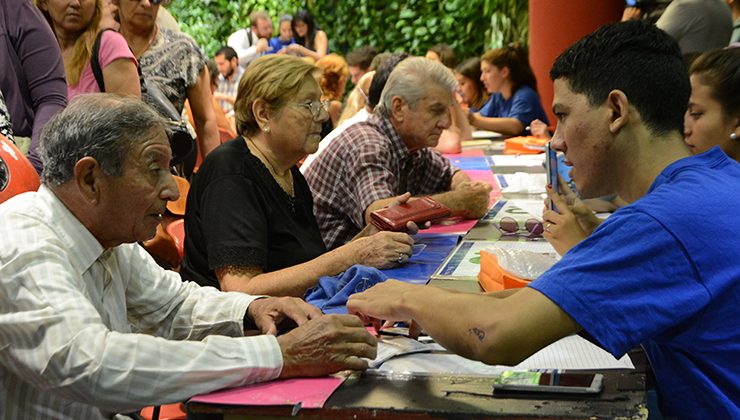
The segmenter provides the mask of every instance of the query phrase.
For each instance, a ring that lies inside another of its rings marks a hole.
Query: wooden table
[[[492,377],[444,375],[406,377],[399,375],[388,377],[369,375],[355,375],[344,382],[330,398],[322,409],[300,409],[294,417],[317,419],[422,419],[446,418],[469,419],[508,418],[555,418],[560,419],[611,418],[647,418],[647,392],[646,381],[649,365],[642,349],[637,349],[630,353],[636,370],[613,370],[593,371],[604,374],[604,391],[596,396],[537,395],[530,397],[492,396]],[[291,417],[294,413],[290,407],[227,406],[196,403],[187,403],[189,419],[209,419],[272,418]],[[429,284],[474,293],[480,291],[478,282],[434,279]],[[486,148],[486,154],[500,154],[500,149]],[[482,232],[483,237],[474,239],[488,239],[488,232]],[[514,196],[504,198],[528,198]]]
[[[604,374],[604,391],[597,396],[580,396],[534,395],[530,397],[497,397],[492,395],[492,377],[434,375],[423,377],[357,375],[349,378],[330,398],[322,409],[302,409],[297,412],[296,418],[325,419],[422,419],[450,418],[465,419],[512,418],[555,418],[559,419],[616,418],[634,419],[647,418],[646,375],[647,363],[642,350],[634,350],[630,355],[635,365],[636,370],[614,370],[594,371]],[[187,409],[196,419],[229,418],[272,418],[291,417],[292,411],[287,407],[228,406],[193,403],[187,403]]]

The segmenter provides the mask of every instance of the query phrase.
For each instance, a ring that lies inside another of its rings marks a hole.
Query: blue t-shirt
[[[292,37],[290,40],[286,41],[281,40],[278,36],[269,39],[269,45],[272,49],[264,53],[267,54],[272,54],[276,53],[285,47],[296,42],[294,40]]]
[[[569,251],[560,262],[529,286],[544,294],[566,312],[615,357],[620,357],[634,347],[642,343],[656,376],[665,415],[683,418],[740,418],[740,222],[740,166],[716,147],[704,153],[674,162],[659,175],[644,197],[617,211],[587,238]]]
[[[492,94],[488,101],[480,108],[480,114],[485,117],[516,118],[522,123],[524,127],[529,126],[533,120],[538,119],[549,125],[546,114],[541,104],[539,96],[531,87],[525,85],[517,89],[509,99],[505,100],[501,93],[496,93]]]

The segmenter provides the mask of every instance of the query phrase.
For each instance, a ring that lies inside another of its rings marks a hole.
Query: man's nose
[[[180,198],[180,193],[176,182],[172,174],[167,173],[166,177],[165,184],[163,189],[160,195],[160,199],[161,198],[168,201],[175,201]]]
[[[561,131],[557,125],[555,131],[550,141],[551,147],[556,150],[564,153],[567,149],[565,141]]]

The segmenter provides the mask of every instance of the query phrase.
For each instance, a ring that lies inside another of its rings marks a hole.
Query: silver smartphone
[[[548,142],[545,147],[545,169],[547,178],[547,182],[551,187],[551,188],[554,193],[559,193],[558,176],[558,167],[557,152],[551,148],[550,142]],[[551,211],[556,209],[553,200],[549,198],[548,203],[548,207]]]
[[[585,394],[595,394],[601,392],[603,385],[603,375],[596,373],[562,372],[555,370],[550,370],[546,371],[505,371],[497,377],[493,384],[493,390],[509,391],[530,392],[568,393]]]

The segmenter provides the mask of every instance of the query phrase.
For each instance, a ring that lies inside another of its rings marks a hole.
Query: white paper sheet
[[[544,348],[516,366],[491,366],[452,354],[442,353],[433,353],[413,354],[397,357],[389,360],[382,364],[378,370],[392,372],[469,374],[496,375],[505,370],[550,369],[584,370],[605,369],[634,369],[634,365],[627,354],[618,360],[602,349],[579,336],[573,335],[562,339]]]
[[[476,130],[472,132],[472,139],[484,139],[499,138],[503,136],[502,134],[494,131],[484,130]]]
[[[495,155],[491,157],[495,166],[512,166],[516,167],[520,166],[529,167],[542,167],[544,160],[544,156],[540,153],[535,155]]]
[[[513,174],[497,174],[496,179],[499,184],[502,193],[514,193],[537,194],[541,194],[545,193],[546,179],[547,178],[546,174],[531,174],[523,172],[517,172]]]

